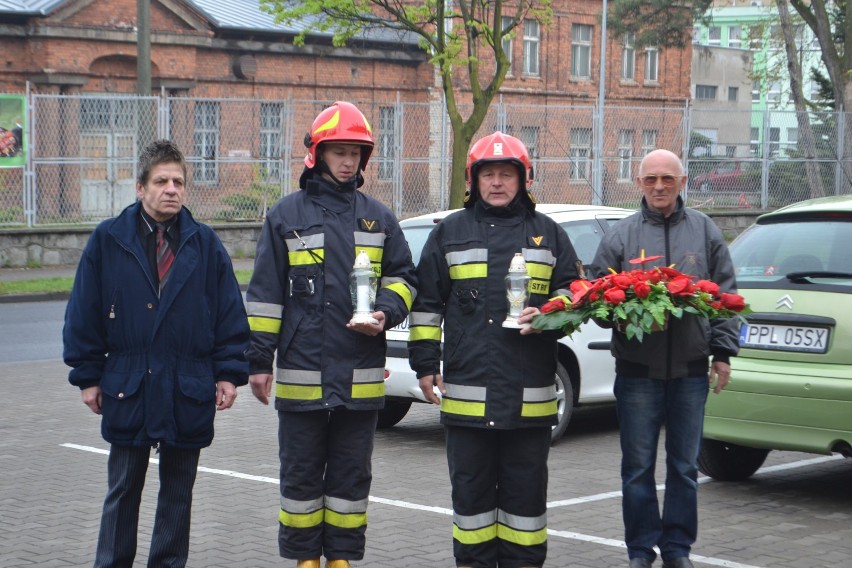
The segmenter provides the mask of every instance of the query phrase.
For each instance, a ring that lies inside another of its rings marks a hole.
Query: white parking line
[[[790,470],[840,459],[847,459],[840,455],[826,456],[771,466],[759,469],[754,476],[781,471]],[[614,498],[619,498],[623,495],[621,491],[615,491],[564,500],[549,502],[547,506],[550,508],[569,506]],[[698,478],[697,482],[701,484],[715,481],[709,477],[703,476]],[[658,484],[656,490],[661,491],[665,489],[664,484]]]
[[[548,529],[548,534],[556,537],[624,549],[627,545],[622,541],[573,532]],[[370,501],[381,504],[451,516],[453,510],[444,508],[417,504],[403,501],[370,496]],[[833,455],[762,468],[755,475],[793,469],[845,458]],[[550,502],[548,508],[562,507],[621,497],[621,491],[614,491],[579,498]],[[199,467],[198,471],[252,481],[277,484],[279,480],[275,478],[253,475],[227,470]],[[761,568],[759,567],[721,559],[691,554],[690,559],[694,562],[726,568]],[[110,454],[109,450],[69,443],[63,443],[62,447],[106,455]],[[698,480],[699,484],[712,481],[710,477],[703,477]],[[151,458],[150,463],[159,463],[159,459]],[[664,489],[664,485],[658,485],[658,490]]]

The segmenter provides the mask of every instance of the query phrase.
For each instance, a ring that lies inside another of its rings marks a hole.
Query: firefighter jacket
[[[672,266],[678,270],[695,278],[712,280],[720,286],[721,292],[736,292],[734,267],[722,233],[711,219],[701,212],[685,207],[679,196],[675,210],[668,218],[650,208],[643,197],[640,211],[620,221],[604,236],[592,264],[592,274],[597,277],[607,273],[611,268],[617,271],[635,269],[628,261],[639,256],[644,252],[647,256],[663,255],[658,261],[646,264],[645,269],[655,266]],[[708,357],[712,354],[716,360],[727,361],[738,352],[738,326],[736,318],[711,320],[685,313],[681,319],[670,317],[666,331],[646,335],[641,343],[637,339],[628,340],[624,333],[613,331],[611,351],[616,360],[616,373],[624,376],[662,379],[677,378],[706,374],[709,365]]]
[[[178,448],[199,448],[211,445],[214,429],[216,382],[223,379],[241,387],[248,382],[248,366],[244,354],[248,345],[249,333],[242,296],[227,252],[211,228],[195,221],[186,207],[179,214],[180,240],[167,284],[160,295],[152,269],[136,231],[141,206],[139,202],[97,226],[84,249],[66,310],[63,334],[65,363],[70,366],[69,383],[82,389],[99,385],[102,392],[102,435],[107,442],[120,446],[148,447],[159,442]]]
[[[316,175],[305,180],[305,189],[285,197],[269,210],[258,242],[254,272],[246,294],[252,343],[247,353],[251,374],[271,373],[277,350],[275,399],[277,410],[302,411],[329,409],[337,406],[365,410],[382,408],[384,401],[384,370],[386,345],[384,333],[369,337],[346,327],[353,313],[349,281],[357,252],[366,251],[378,280],[375,309],[385,313],[385,328],[389,329],[405,320],[416,292],[414,269],[408,245],[392,212],[379,202],[357,190],[354,181],[337,186]]]
[[[555,379],[559,330],[521,336],[519,330],[501,327],[509,311],[505,280],[513,255],[522,252],[530,278],[530,306],[539,307],[552,296],[565,294],[570,282],[578,277],[575,252],[564,230],[546,215],[531,211],[516,200],[508,207],[491,208],[480,200],[472,207],[452,214],[439,223],[427,239],[418,267],[418,278],[421,284],[410,319],[409,354],[411,366],[420,377],[441,372],[441,328],[443,324],[443,377],[446,391],[441,404],[442,424],[509,429],[520,427],[554,425],[557,420]]]

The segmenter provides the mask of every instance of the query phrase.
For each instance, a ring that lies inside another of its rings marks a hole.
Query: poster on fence
[[[26,147],[25,134],[25,95],[17,95],[0,94],[0,168],[11,167],[23,167],[25,163],[25,151]]]

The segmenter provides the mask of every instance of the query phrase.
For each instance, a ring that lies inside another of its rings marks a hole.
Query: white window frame
[[[504,35],[502,39],[502,48],[509,62],[509,67],[507,73],[510,77],[512,74],[512,46],[513,42],[511,37],[507,37]],[[502,16],[501,19],[502,30],[505,31],[511,25],[513,18],[504,16]]]
[[[394,158],[395,150],[396,114],[396,108],[393,106],[379,106],[379,114],[377,144],[375,149],[378,166],[377,178],[381,180],[388,180],[393,179],[395,168]]]
[[[197,101],[194,107],[194,154],[199,160],[192,163],[193,177],[193,183],[218,183],[218,166],[220,119],[221,111],[219,103],[214,101]]]
[[[740,25],[733,25],[728,27],[728,47],[733,48],[741,48],[743,43],[743,27]]]
[[[618,132],[618,155],[619,159],[618,166],[618,180],[632,180],[632,168],[633,150],[634,130],[623,129]]]
[[[570,133],[570,142],[569,151],[570,159],[569,180],[588,180],[591,170],[591,163],[590,158],[591,154],[592,128],[571,128]]]
[[[591,79],[591,61],[593,26],[585,24],[572,24],[571,49],[571,77],[574,79],[582,79],[586,80]]]
[[[648,154],[653,150],[657,149],[657,145],[658,131],[654,129],[644,129],[642,132],[642,146],[641,151],[643,157]]]
[[[524,55],[523,74],[526,76],[539,76],[539,58],[540,36],[540,26],[538,21],[534,20],[524,20],[524,35],[523,39],[524,47]]]
[[[636,65],[635,52],[635,33],[632,32],[624,33],[622,47],[622,65],[621,76],[622,80],[631,81],[635,81],[635,69]]]
[[[721,44],[722,29],[721,26],[709,26],[708,31],[708,46],[720,46]]]
[[[646,82],[653,83],[659,83],[659,50],[655,47],[650,47],[645,49],[645,63],[644,78]]]
[[[263,177],[268,180],[280,181],[283,149],[281,143],[283,130],[283,103],[261,103],[260,112],[260,145],[259,150]]]

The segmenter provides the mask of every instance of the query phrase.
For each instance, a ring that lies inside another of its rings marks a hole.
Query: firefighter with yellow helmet
[[[257,246],[255,269],[246,294],[252,341],[247,352],[253,394],[266,405],[273,392],[279,419],[280,494],[279,555],[296,560],[298,568],[319,568],[322,555],[327,559],[327,568],[345,568],[364,555],[373,443],[378,413],[384,402],[385,330],[404,322],[415,296],[416,284],[410,250],[393,213],[378,201],[358,191],[373,148],[372,128],[360,110],[349,102],[337,102],[318,114],[305,138],[307,153],[299,191],[283,198],[268,211]],[[353,313],[349,279],[358,252],[365,250],[378,280],[372,323],[350,323]]]
[[[528,151],[519,139],[497,131],[475,142],[467,159],[468,190],[464,209],[448,216],[433,229],[425,244],[417,270],[420,286],[410,317],[409,356],[426,399],[440,405],[452,489],[454,554],[457,566],[476,568],[542,567],[546,554],[547,464],[551,427],[558,422],[555,382],[558,332],[538,332],[530,328],[514,329],[502,327],[508,308],[505,279],[514,255],[521,253],[529,275],[530,305],[523,310],[519,323],[528,323],[550,297],[566,293],[570,282],[578,277],[576,254],[564,230],[550,218],[535,211],[535,203],[528,189],[534,176]],[[441,400],[433,392],[436,385],[442,394]],[[443,374],[441,342],[443,325]]]

